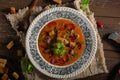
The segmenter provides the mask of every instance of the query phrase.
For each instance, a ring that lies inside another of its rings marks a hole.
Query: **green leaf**
[[[58,43],[56,44],[57,48],[61,48],[61,43]]]
[[[56,48],[55,46],[52,50],[54,54],[59,55],[64,55],[65,51],[65,47],[64,43],[62,43],[58,42],[57,44],[56,42]]]
[[[27,67],[27,71],[30,72],[32,71],[33,67],[33,65],[29,63]]]
[[[23,71],[24,72],[29,73],[33,70],[33,66],[29,60],[28,58],[22,57],[21,60],[21,64]]]
[[[55,48],[53,48],[53,53],[55,54],[59,54],[59,49]]]
[[[65,49],[61,49],[60,52],[61,55],[64,55],[65,51]]]
[[[66,46],[62,43],[59,42],[56,44],[58,49],[65,47]]]

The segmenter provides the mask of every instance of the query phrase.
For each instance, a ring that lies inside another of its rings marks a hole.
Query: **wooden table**
[[[114,66],[118,63],[120,62],[120,45],[111,40],[110,40],[107,38],[109,34],[109,33],[114,32],[118,32],[120,35],[120,0],[90,0],[92,1],[90,6],[91,10],[95,13],[95,17],[97,21],[99,21],[103,22],[104,27],[103,28],[99,28],[98,30],[102,39],[103,44],[104,46],[104,50],[106,61],[107,66],[109,71],[111,71]],[[31,3],[32,0],[0,0],[0,57],[7,58],[10,66],[12,63],[12,67],[10,69],[14,71],[15,70],[16,70],[21,74],[21,69],[17,63],[19,63],[19,59],[16,55],[16,49],[21,48],[20,46],[19,39],[16,34],[16,32],[12,29],[10,24],[5,17],[5,14],[8,14],[9,11],[8,11],[11,6],[14,6],[16,9],[17,10],[21,8],[23,8],[27,6]],[[99,74],[94,76],[93,76],[82,79],[78,79],[81,80],[106,80],[109,74]],[[56,4],[49,0],[39,0],[37,6],[45,6],[49,4]],[[14,40],[16,45],[10,50],[9,51],[6,47],[6,45],[10,40]],[[63,3],[70,2],[74,1],[72,0],[63,0]],[[120,76],[119,79],[115,79],[118,80],[120,80]],[[21,80],[22,80],[22,76],[21,78]],[[23,75],[19,75],[21,76]]]

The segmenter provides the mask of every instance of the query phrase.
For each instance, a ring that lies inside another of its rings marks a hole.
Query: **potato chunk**
[[[70,47],[74,48],[76,45],[76,43],[74,42],[70,42]]]
[[[49,32],[49,36],[53,36],[55,34],[54,30],[53,30]]]

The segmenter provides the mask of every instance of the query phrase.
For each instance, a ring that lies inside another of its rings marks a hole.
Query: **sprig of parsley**
[[[56,45],[52,50],[55,55],[64,55],[65,51],[65,47],[64,43],[62,43],[58,42],[57,44],[56,42]]]

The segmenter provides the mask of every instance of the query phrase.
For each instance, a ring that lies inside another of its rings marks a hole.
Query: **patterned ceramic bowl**
[[[83,13],[84,12],[78,11],[76,10],[71,8],[65,7],[57,7],[45,11],[36,17],[30,26],[27,32],[26,39],[26,50],[29,58],[32,63],[35,67],[37,69],[42,73],[48,76],[56,78],[69,78],[77,75],[85,70],[91,63],[95,55],[97,47],[97,36],[94,28],[92,24],[88,19]],[[44,25],[50,21],[59,18],[63,18],[71,20],[80,26],[80,28],[81,28],[85,38],[85,48],[83,52],[81,57],[76,61],[72,64],[67,66],[57,66],[49,64],[40,54],[40,52],[38,48],[38,38],[40,31]]]

